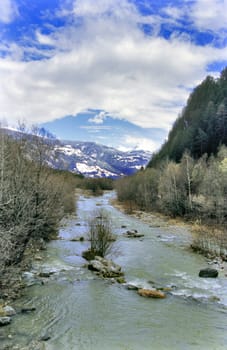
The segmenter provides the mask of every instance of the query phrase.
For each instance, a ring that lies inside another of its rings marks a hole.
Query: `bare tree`
[[[75,183],[70,175],[65,176],[47,167],[46,161],[49,151],[49,146],[42,138],[35,135],[17,134],[13,137],[6,134],[4,130],[0,130],[0,263],[3,269],[4,265],[16,263],[22,259],[24,251],[31,238],[40,239],[48,239],[57,231],[58,225],[65,212],[73,211],[75,202],[74,193]]]
[[[89,230],[90,250],[93,256],[97,255],[103,257],[105,257],[110,251],[112,247],[113,241],[113,236],[111,226],[111,221],[109,217],[107,212],[102,209],[98,210],[100,211],[95,212],[93,217],[92,218],[89,222]]]

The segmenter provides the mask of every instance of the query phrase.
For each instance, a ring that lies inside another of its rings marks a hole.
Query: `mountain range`
[[[84,175],[86,177],[91,177],[96,178],[105,177],[114,179],[119,177],[133,174],[141,168],[147,165],[151,158],[151,152],[140,150],[134,150],[125,152],[93,142],[73,141],[58,140],[56,138],[43,128],[36,130],[36,137],[40,137],[50,145],[50,150],[46,159],[46,163],[52,168],[60,170],[67,170],[71,172]],[[28,137],[32,140],[29,133],[23,131],[7,128],[2,129],[9,135],[17,139],[22,137]],[[29,142],[32,146],[32,141]]]
[[[113,148],[91,142],[73,141],[62,141],[62,142],[55,144],[52,156],[49,160],[49,165],[57,169],[62,169],[81,174],[87,177],[101,177],[116,178],[127,175],[131,175],[137,171],[142,167],[145,167],[151,158],[151,152],[143,151],[134,150],[136,151],[123,152]]]

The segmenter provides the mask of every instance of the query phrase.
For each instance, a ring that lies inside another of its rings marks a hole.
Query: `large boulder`
[[[123,272],[121,270],[121,266],[120,266],[116,264],[111,260],[106,259],[99,256],[95,256],[95,259],[90,261],[88,265],[88,269],[96,272],[105,278],[113,278],[123,276]]]
[[[216,269],[210,268],[203,268],[205,269],[201,269],[199,273],[199,277],[210,278],[214,278],[218,277],[218,271]]]
[[[165,293],[163,293],[163,292],[159,290],[147,289],[138,289],[138,294],[141,296],[151,298],[162,298],[162,299],[166,297]]]

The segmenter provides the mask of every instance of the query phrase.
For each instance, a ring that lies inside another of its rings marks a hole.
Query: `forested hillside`
[[[189,98],[186,106],[183,110],[180,117],[175,122],[172,129],[169,134],[167,142],[162,146],[160,151],[153,156],[148,166],[148,167],[152,167],[158,164],[161,160],[168,159],[179,162],[183,154],[186,149],[190,151],[191,156],[197,159],[205,153],[209,155],[216,154],[220,145],[223,144],[227,145],[227,68],[225,68],[218,79],[208,76],[199,86],[194,89]]]
[[[215,253],[227,257],[227,139],[227,67],[221,74],[220,78],[216,80],[208,76],[203,83],[196,88],[189,98],[187,105],[183,111],[182,116],[177,119],[170,133],[167,141],[158,153],[154,155],[147,168],[133,176],[121,179],[116,184],[118,199],[126,203],[129,210],[136,208],[148,211],[157,211],[174,217],[179,216],[188,219],[197,224],[197,230],[198,234],[195,240],[194,246],[203,251],[215,250]],[[200,224],[206,224],[205,230]]]

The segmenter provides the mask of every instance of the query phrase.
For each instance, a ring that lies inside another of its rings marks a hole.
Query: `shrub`
[[[101,210],[95,212],[93,217],[92,218],[89,222],[89,231],[90,249],[91,255],[95,256],[95,255],[103,257],[105,257],[111,250],[113,242],[113,237],[111,227],[111,221],[107,213],[103,209],[99,209]]]

